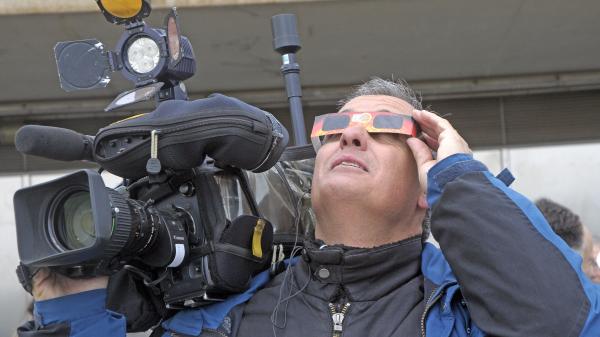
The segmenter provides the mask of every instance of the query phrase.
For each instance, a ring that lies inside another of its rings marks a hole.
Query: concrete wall
[[[596,234],[600,234],[600,223],[597,219],[597,211],[600,207],[599,189],[600,185],[600,176],[596,173],[600,165],[600,157],[592,155],[600,152],[600,143],[503,149],[491,149],[475,151],[475,157],[487,164],[492,172],[497,173],[504,167],[509,167],[517,179],[513,185],[514,188],[532,199],[544,196],[552,199],[569,207],[581,217],[584,223],[590,227]],[[23,319],[29,297],[20,287],[14,272],[14,268],[18,262],[12,198],[15,191],[20,188],[59,177],[69,172],[57,172],[22,175],[0,176],[0,186],[2,190],[0,197],[0,294],[0,336],[10,336],[17,324]],[[108,186],[115,186],[120,179],[108,174],[105,178]]]
[[[600,222],[598,218],[600,206],[599,190],[600,186],[600,177],[597,173],[600,166],[600,158],[595,154],[600,153],[600,143],[515,148],[509,150],[493,149],[475,152],[475,156],[486,164],[492,172],[497,173],[504,167],[508,167],[516,178],[511,187],[533,200],[543,197],[549,198],[568,207],[581,217],[583,224],[588,226],[594,234],[600,234]]]

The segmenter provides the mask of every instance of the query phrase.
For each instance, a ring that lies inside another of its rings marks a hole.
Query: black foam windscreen
[[[33,155],[63,161],[88,160],[93,160],[93,155],[92,146],[94,137],[81,134],[69,129],[48,126],[34,125],[27,125],[22,127],[17,131],[15,139],[16,150],[24,154]]]
[[[282,54],[293,53],[297,52],[301,48],[300,39],[297,30],[297,22],[295,14],[279,14],[272,17],[271,22],[273,38],[273,46],[276,51]]]

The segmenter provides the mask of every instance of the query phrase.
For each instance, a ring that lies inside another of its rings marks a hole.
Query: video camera
[[[110,72],[118,71],[135,85],[134,89],[121,94],[105,108],[109,111],[153,98],[158,106],[151,112],[127,118],[100,129],[95,136],[83,135],[67,129],[33,125],[24,126],[17,133],[16,146],[21,153],[68,161],[83,160],[96,162],[102,169],[125,179],[117,189],[106,188],[99,171],[85,169],[55,180],[16,191],[14,198],[19,253],[22,265],[17,271],[24,285],[32,269],[46,267],[70,277],[125,274],[142,284],[169,309],[189,308],[220,300],[231,294],[244,291],[254,275],[281,260],[303,236],[310,235],[313,220],[308,197],[312,172],[312,148],[302,146],[286,150],[288,132],[272,114],[233,98],[218,94],[190,102],[182,81],[194,75],[196,64],[190,40],[180,34],[177,12],[173,8],[166,16],[164,29],[149,27],[143,21],[151,12],[150,1],[96,0],[107,21],[126,27],[114,51],[107,51],[101,42],[95,39],[57,43],[55,51],[61,87],[68,91],[104,87],[110,82]],[[282,66],[293,116],[296,145],[305,145],[300,99],[299,70],[294,54],[300,47],[293,16],[285,14],[273,17],[274,48],[284,56]]]

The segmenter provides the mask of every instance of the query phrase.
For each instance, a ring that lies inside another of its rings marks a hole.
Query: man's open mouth
[[[368,172],[368,170],[365,165],[361,162],[353,158],[346,157],[342,157],[333,162],[332,169],[338,166],[342,166],[351,167],[357,168],[363,170],[364,172]]]

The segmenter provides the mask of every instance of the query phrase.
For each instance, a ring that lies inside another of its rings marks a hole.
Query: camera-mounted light
[[[154,97],[159,101],[170,99],[187,99],[187,94],[181,81],[191,77],[195,72],[196,64],[191,44],[188,39],[180,34],[177,14],[175,8],[171,9],[165,19],[165,29],[152,28],[143,22],[142,18],[147,16],[143,6],[149,6],[148,1],[124,1],[98,0],[97,2],[103,11],[104,15],[116,18],[115,23],[127,23],[125,31],[119,40],[115,51],[106,50],[103,44],[95,39],[76,41],[59,42],[54,48],[61,87],[67,91],[92,89],[106,87],[110,81],[110,72],[119,71],[128,80],[134,83],[136,88],[118,96],[105,110],[111,110],[153,98]]]
[[[149,16],[151,11],[150,0],[96,0],[99,7],[108,22],[115,24],[130,24],[136,22],[141,22],[144,18]]]
[[[145,24],[136,28],[126,30],[117,43],[117,51],[121,65],[120,69],[121,73],[125,78],[134,83],[137,87],[142,86],[165,79],[166,71],[168,64],[169,52],[164,30],[150,27]]]
[[[157,67],[160,59],[160,52],[158,44],[152,39],[148,37],[142,36],[134,39],[128,47],[126,52],[127,56],[127,60],[133,71],[139,74],[145,74],[150,72]]]

